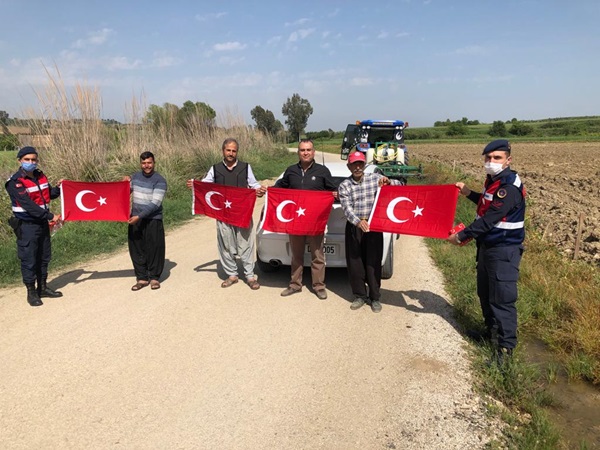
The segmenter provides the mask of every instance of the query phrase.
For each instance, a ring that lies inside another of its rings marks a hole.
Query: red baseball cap
[[[351,164],[358,161],[366,162],[366,159],[365,154],[359,151],[356,151],[351,154],[350,155],[348,159],[349,163]]]

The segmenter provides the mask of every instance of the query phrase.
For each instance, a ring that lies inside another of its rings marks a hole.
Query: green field
[[[554,141],[560,142],[569,141],[600,141],[600,116],[587,116],[581,117],[554,118],[528,121],[517,121],[517,127],[513,130],[514,121],[505,122],[506,133],[502,135],[490,135],[489,131],[492,124],[488,123],[473,125],[466,125],[452,128],[452,124],[441,126],[423,127],[413,128],[409,126],[405,131],[405,142],[409,146],[411,142],[445,143],[454,142],[479,142],[483,143],[498,138],[506,138],[513,142]],[[307,137],[312,138],[317,149],[333,153],[339,153],[342,142],[344,131],[322,131],[320,132],[307,133]],[[527,134],[511,134],[512,131]],[[459,134],[451,134],[457,130]]]

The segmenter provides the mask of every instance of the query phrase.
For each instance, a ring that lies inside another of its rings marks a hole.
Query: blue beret
[[[24,156],[29,154],[33,154],[38,155],[38,154],[35,148],[30,146],[25,146],[20,149],[17,154],[17,159],[21,159]]]
[[[482,155],[498,150],[508,151],[510,154],[511,148],[509,141],[505,139],[499,139],[491,142],[485,147],[482,153]]]

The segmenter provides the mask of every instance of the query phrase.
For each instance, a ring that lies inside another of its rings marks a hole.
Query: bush
[[[517,122],[513,122],[509,130],[508,131],[511,135],[520,136],[525,136],[533,133],[534,129],[532,125],[524,124],[523,122],[515,121]]]
[[[507,136],[508,132],[507,133],[506,125],[501,121],[494,121],[492,125],[490,127],[487,133],[491,136],[497,136],[502,137]]]
[[[17,137],[17,136],[11,134],[9,135],[0,135],[0,151],[10,151],[17,150],[20,145],[19,141]]]
[[[449,136],[462,136],[468,134],[468,130],[467,125],[461,122],[454,122],[448,126],[446,133]]]

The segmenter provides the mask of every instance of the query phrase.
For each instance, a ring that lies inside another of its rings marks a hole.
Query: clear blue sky
[[[549,0],[465,1],[461,0],[303,1],[190,1],[0,0],[0,108],[19,118],[26,107],[37,106],[33,91],[48,83],[44,68],[57,66],[66,84],[83,83],[101,88],[104,118],[124,119],[125,106],[135,97],[144,97],[146,104],[181,103],[187,100],[208,102],[218,113],[237,112],[251,125],[250,111],[256,104],[272,111],[284,123],[281,106],[294,92],[309,100],[315,111],[308,121],[308,132],[331,128],[338,131],[358,119],[402,119],[416,126],[431,126],[435,120],[468,118],[484,121],[590,115],[600,115],[600,0]]]

